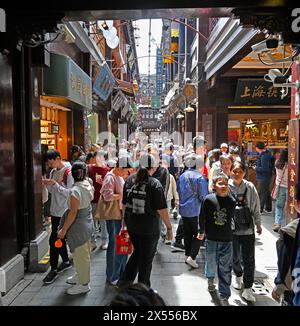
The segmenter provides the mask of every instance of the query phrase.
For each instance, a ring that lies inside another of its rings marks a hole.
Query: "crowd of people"
[[[67,283],[73,285],[66,292],[71,295],[90,292],[90,253],[97,248],[96,233],[99,232],[101,243],[98,247],[106,251],[106,285],[122,288],[132,287],[136,281],[151,289],[151,275],[152,265],[160,239],[174,251],[185,251],[184,262],[194,269],[199,267],[196,259],[201,246],[205,247],[206,254],[205,265],[205,273],[209,292],[218,292],[221,305],[229,305],[228,300],[231,294],[230,286],[240,290],[243,298],[248,302],[257,301],[251,287],[254,282],[255,260],[255,232],[262,234],[261,215],[264,211],[272,212],[272,205],[270,187],[273,165],[277,175],[275,183],[278,187],[275,205],[275,218],[273,230],[280,233],[285,232],[284,206],[286,202],[287,182],[287,151],[283,150],[275,163],[271,154],[265,147],[264,142],[257,142],[255,150],[259,153],[256,166],[257,190],[253,183],[246,179],[247,169],[242,153],[236,143],[230,144],[222,143],[219,148],[207,152],[207,141],[201,136],[196,136],[187,147],[175,145],[172,139],[157,138],[150,143],[138,138],[130,142],[123,140],[119,146],[112,144],[94,146],[93,150],[86,154],[79,146],[75,145],[71,148],[72,159],[71,163],[62,160],[60,153],[56,150],[48,150],[44,155],[46,167],[43,179],[43,203],[50,202],[51,233],[49,241],[51,269],[43,280],[45,284],[51,284],[63,271],[72,267],[68,254],[67,245],[72,254],[75,274],[67,279]],[[128,232],[133,248],[132,255],[116,253],[116,236],[125,228]],[[170,218],[179,219],[177,229],[174,235]],[[281,294],[278,290],[273,293],[274,299],[279,300]],[[59,248],[56,244],[56,239],[62,239],[62,244]],[[290,264],[292,259],[288,259],[284,264]],[[63,261],[58,265],[59,255]],[[215,282],[217,276],[218,282],[218,291]],[[232,272],[235,276],[232,283]],[[300,208],[296,205],[298,213]]]

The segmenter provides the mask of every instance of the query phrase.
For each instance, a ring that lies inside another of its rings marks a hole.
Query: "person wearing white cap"
[[[223,143],[220,145],[220,149],[222,153],[221,156],[223,154],[227,154],[228,152],[228,144],[227,143]]]

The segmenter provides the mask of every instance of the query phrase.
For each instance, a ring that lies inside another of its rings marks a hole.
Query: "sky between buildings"
[[[136,47],[137,51],[138,60],[139,66],[139,70],[140,74],[148,74],[148,60],[149,32],[149,25],[150,19],[144,19],[142,20],[138,20],[133,24],[138,26],[140,30],[134,35],[138,35],[141,37],[137,41],[138,46]],[[160,45],[161,41],[162,25],[162,19],[151,19],[151,39],[154,39],[151,43],[151,53],[150,62],[150,74],[155,74],[156,70],[156,56],[155,58],[156,52],[156,47]]]

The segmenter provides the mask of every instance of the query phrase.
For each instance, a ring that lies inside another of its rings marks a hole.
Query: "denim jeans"
[[[116,240],[116,236],[119,232],[121,228],[121,220],[106,220],[106,224],[109,238],[108,246],[106,254],[106,277],[108,282],[113,282],[118,280],[125,269],[126,264],[128,255],[120,255],[116,254],[116,246],[115,242]]]
[[[284,208],[286,203],[287,197],[287,188],[279,186],[278,192],[276,197],[275,210],[275,224],[277,224],[282,225],[283,223],[284,212]]]
[[[208,279],[210,278],[214,279],[216,271],[217,268],[218,278],[219,282],[218,283],[220,296],[224,298],[229,298],[231,295],[230,285],[231,285],[232,258],[232,242],[223,242],[210,240],[206,239],[206,250],[205,271],[205,275]]]

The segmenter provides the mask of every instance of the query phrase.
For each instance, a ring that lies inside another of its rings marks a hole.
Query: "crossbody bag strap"
[[[284,174],[287,164],[285,164],[285,167],[284,165],[282,176],[279,182],[278,187],[279,187],[281,183],[284,176]]]
[[[198,194],[195,190],[190,179],[185,175],[185,178],[188,183],[191,190],[194,196],[199,199]]]

